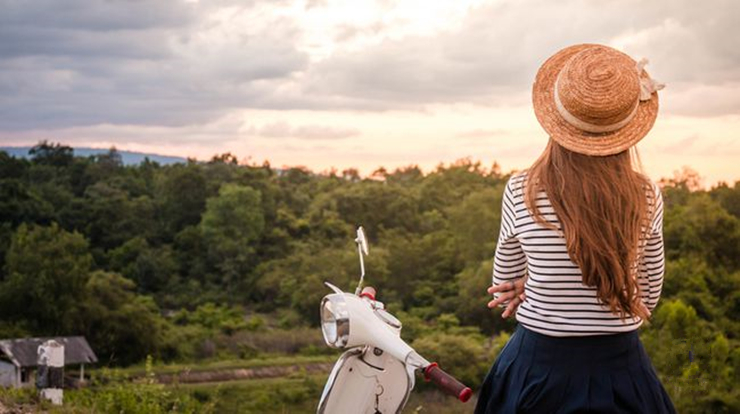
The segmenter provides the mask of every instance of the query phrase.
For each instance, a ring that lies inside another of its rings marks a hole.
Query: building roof
[[[51,339],[55,340],[65,346],[65,365],[85,364],[94,363],[98,361],[97,357],[83,336],[75,336],[71,337],[26,338],[18,339],[12,339],[0,340],[0,351],[17,366],[24,367],[33,367],[37,366],[38,352],[38,347],[43,343]]]

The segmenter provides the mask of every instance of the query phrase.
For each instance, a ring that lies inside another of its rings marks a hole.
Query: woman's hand
[[[650,310],[649,309],[644,303],[642,300],[638,300],[638,306],[647,314],[647,318],[650,319],[652,315]]]
[[[502,318],[507,318],[516,312],[516,311],[519,306],[526,298],[524,286],[527,278],[526,274],[525,276],[515,281],[508,281],[497,286],[493,285],[487,289],[489,294],[500,293],[499,297],[490,301],[488,304],[488,308],[493,308],[510,299],[510,301],[502,314]]]

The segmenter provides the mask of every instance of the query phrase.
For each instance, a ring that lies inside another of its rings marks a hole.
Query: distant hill
[[[121,156],[124,165],[138,165],[147,158],[151,161],[156,162],[162,165],[166,165],[180,163],[186,163],[187,159],[182,157],[172,156],[167,156],[156,154],[135,152],[118,150],[118,152]],[[74,156],[85,157],[107,153],[110,149],[105,149],[81,147],[73,148]],[[33,147],[0,147],[0,151],[5,151],[10,155],[17,158],[29,158],[28,152]]]

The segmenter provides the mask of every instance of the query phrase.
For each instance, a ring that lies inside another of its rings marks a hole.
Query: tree
[[[349,237],[344,244],[333,247],[312,243],[300,243],[289,256],[260,265],[259,294],[263,303],[259,304],[265,310],[272,311],[279,307],[289,307],[295,310],[311,323],[318,323],[319,314],[317,308],[321,298],[330,292],[323,282],[327,281],[346,291],[353,291],[357,284],[360,272],[357,251]],[[365,266],[367,273],[366,283],[378,288],[379,299],[385,302],[393,301],[395,295],[389,287],[386,262],[387,252],[380,248],[371,246],[371,254],[365,258]]]
[[[392,174],[386,174],[385,180],[390,183],[396,183],[404,185],[415,185],[422,181],[424,177],[423,173],[420,168],[416,165],[411,165],[409,166],[395,169]]]
[[[73,161],[73,150],[71,147],[57,143],[49,143],[48,141],[44,140],[29,150],[29,154],[35,163],[44,164],[59,167],[64,167],[70,165]]]
[[[468,159],[461,159],[447,167],[440,165],[436,171],[426,176],[419,187],[422,210],[425,211],[435,209],[442,211],[444,207],[456,204],[466,196],[501,181],[497,175],[489,175],[479,162],[474,163]]]
[[[109,252],[110,268],[120,273],[125,277],[135,282],[138,287],[139,291],[148,293],[163,292],[173,280],[177,270],[177,264],[173,256],[172,249],[167,245],[159,247],[152,247],[143,237],[136,237]]]
[[[13,157],[4,151],[0,151],[0,176],[4,179],[21,179],[26,173],[30,164],[27,159]]]
[[[485,305],[490,298],[486,291],[492,281],[492,260],[486,260],[476,264],[470,265],[454,277],[458,290],[454,298],[456,303],[455,308],[455,313],[464,325],[479,326],[485,334],[513,328],[513,321],[509,319],[503,319],[499,316],[502,312],[501,308],[489,309]]]
[[[204,211],[207,196],[206,191],[206,184],[201,167],[194,163],[190,163],[186,165],[177,165],[164,170],[162,179],[158,186],[157,191],[161,213],[161,219],[165,224],[166,230],[169,235],[174,235],[189,225],[197,225]]]
[[[85,232],[91,240],[94,248],[108,250],[119,246],[128,240],[137,236],[147,236],[153,233],[154,202],[147,196],[142,196],[131,199],[126,191],[102,180],[88,187],[85,193],[85,200],[84,211],[87,217]]]
[[[380,229],[401,228],[412,231],[419,227],[419,203],[418,198],[411,190],[399,185],[388,185],[381,182],[365,181],[360,183],[340,187],[332,191],[323,193],[315,199],[308,213],[315,225],[320,226],[323,220],[332,218],[331,211],[335,212],[347,223],[354,227],[363,225],[372,239],[380,233]]]
[[[211,158],[210,163],[222,163],[227,164],[238,165],[238,160],[237,156],[229,152],[224,153],[219,155],[215,155]]]
[[[7,278],[0,286],[0,307],[3,318],[22,320],[26,320],[35,332],[41,334],[53,334],[72,333],[75,327],[70,316],[74,314],[84,295],[84,289],[88,279],[92,260],[86,239],[79,233],[69,233],[54,223],[49,227],[21,224],[14,234],[6,258],[6,270]]]
[[[243,282],[247,282],[246,277],[254,265],[255,248],[263,233],[265,222],[260,192],[250,187],[233,184],[225,184],[220,188],[218,196],[208,199],[206,209],[201,221],[201,229],[208,246],[209,259],[221,272],[227,289]]]
[[[120,364],[130,364],[141,360],[148,355],[156,354],[162,342],[162,334],[166,323],[160,315],[159,310],[152,298],[135,294],[136,283],[115,273],[97,271],[92,274],[85,286],[85,296],[77,316],[85,335],[101,358],[106,358]]]
[[[493,257],[496,242],[498,237],[503,189],[503,185],[498,187],[486,188],[480,191],[472,193],[463,199],[461,203],[454,205],[448,209],[450,228],[456,239],[464,260],[468,263],[475,263],[481,260]]]
[[[719,185],[712,189],[711,193],[712,197],[720,203],[724,209],[736,217],[740,219],[740,181],[736,181],[732,187],[730,187],[725,183],[720,183]]]
[[[740,268],[740,219],[730,214],[724,209],[706,193],[693,194],[684,205],[676,206],[665,214],[664,234],[666,245],[666,254],[668,258],[677,259],[685,255],[699,255],[705,259],[707,263],[724,265],[731,271]]]
[[[436,332],[413,341],[412,347],[427,358],[438,363],[453,376],[462,382],[473,387],[477,387],[485,376],[486,371],[490,368],[487,352],[483,345],[483,338],[479,335],[464,335],[441,332]]]
[[[0,179],[0,222],[9,224],[16,226],[24,222],[43,222],[49,220],[54,214],[54,210],[52,204],[39,195],[36,191],[22,180],[18,179]]]

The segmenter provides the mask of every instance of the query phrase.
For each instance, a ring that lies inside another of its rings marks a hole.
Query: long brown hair
[[[646,176],[636,170],[640,165],[639,158],[635,149],[608,156],[595,157],[572,152],[550,139],[548,147],[528,171],[525,198],[526,205],[539,223],[552,228],[553,224],[547,222],[536,206],[537,192],[545,192],[560,222],[570,259],[580,267],[584,285],[596,287],[598,298],[623,320],[629,316],[637,316],[645,320],[648,316],[645,308],[639,306],[640,288],[637,278],[638,260],[641,254],[646,230],[652,213],[647,191],[652,191],[652,186]]]

